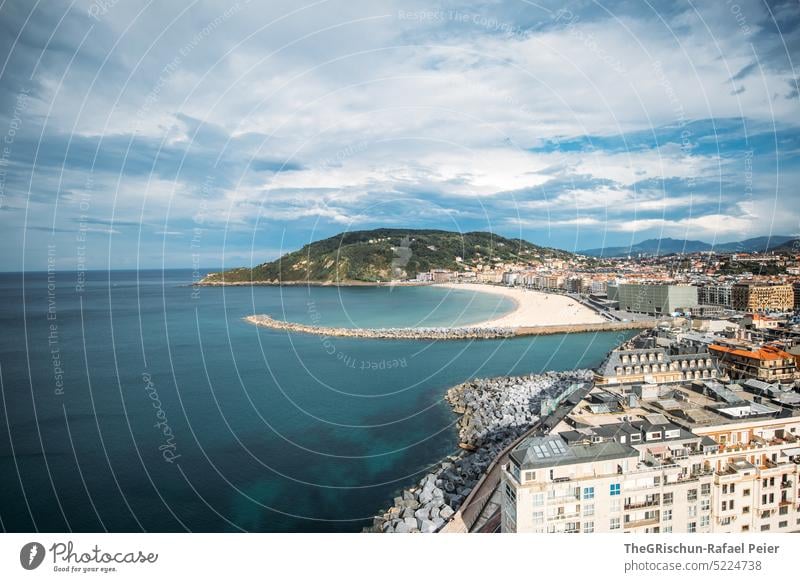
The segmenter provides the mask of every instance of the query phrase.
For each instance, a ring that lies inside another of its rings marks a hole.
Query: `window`
[[[700,507],[701,511],[709,511],[710,509],[710,499],[702,499],[701,502]]]
[[[673,501],[673,494],[674,493],[670,492],[668,493],[664,493],[663,498],[663,505],[672,505]]]
[[[728,492],[728,486],[727,484],[723,484],[722,489],[722,494],[727,494]]]
[[[687,515],[690,519],[697,516],[697,505],[689,505],[687,508]]]
[[[711,487],[710,483],[705,483],[701,485],[701,495],[705,496],[710,495],[711,489]]]
[[[583,490],[583,499],[585,500],[589,500],[594,499],[594,487],[585,487]]]
[[[748,532],[749,530],[749,525],[743,525],[741,529],[742,532]]]
[[[767,531],[770,529],[770,525],[769,524],[765,524],[761,526],[760,530],[763,531]]]
[[[743,490],[742,495],[745,496],[750,496],[751,490],[748,488],[747,488]]]
[[[788,523],[788,521],[780,521],[778,525],[779,528],[783,528],[787,527]]]
[[[585,504],[584,507],[584,517],[593,516],[595,512],[595,507],[593,503],[589,504]]]
[[[532,495],[532,505],[535,507],[540,507],[544,506],[544,493],[536,493]]]
[[[508,483],[506,483],[505,486],[505,491],[507,498],[509,498],[512,502],[516,502],[516,494],[514,490],[512,489]]]
[[[616,530],[620,529],[621,525],[620,524],[620,517],[610,518],[610,525],[609,529],[612,530]]]
[[[672,510],[670,509],[664,509],[662,513],[662,520],[665,521],[671,521],[672,519]]]
[[[697,496],[698,492],[697,489],[691,489],[687,491],[687,501],[693,502],[692,501],[697,501]]]
[[[533,514],[533,524],[538,525],[544,524],[544,512],[542,511],[534,511]]]
[[[710,517],[707,515],[705,515],[700,517],[700,527],[705,527],[709,526],[710,522]]]
[[[672,533],[672,526],[665,526],[663,529],[663,533]]]
[[[620,495],[621,489],[621,487],[619,483],[614,483],[616,484],[610,484],[610,495],[612,496],[616,496]]]
[[[735,484],[730,484],[730,488],[729,490],[732,495],[735,491]]]
[[[534,471],[527,471],[524,473],[524,477],[525,481],[535,481],[536,477],[536,472]]]
[[[621,499],[617,498],[612,498],[610,502],[610,511],[613,512],[619,512],[621,509]]]
[[[722,501],[721,508],[722,511],[726,511],[727,509],[727,501]]]
[[[687,525],[687,529],[688,533],[695,533],[697,524],[696,522],[689,522]]]
[[[784,506],[786,505],[779,507],[779,515],[787,515],[788,513],[788,506]]]
[[[750,506],[743,506],[742,511],[743,514],[749,514],[750,510]]]
[[[584,533],[594,533],[594,523],[593,521],[589,521],[584,523],[584,527],[583,529]]]

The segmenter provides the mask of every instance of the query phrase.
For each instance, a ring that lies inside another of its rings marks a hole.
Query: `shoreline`
[[[453,520],[463,521],[461,514],[476,488],[480,486],[484,475],[500,453],[533,428],[541,420],[539,406],[542,402],[563,397],[572,384],[591,382],[592,372],[586,368],[559,372],[551,371],[540,374],[472,379],[449,388],[444,397],[458,417],[458,448],[428,469],[424,477],[415,484],[403,488],[393,500],[391,506],[374,516],[372,525],[363,529],[363,533],[433,533],[446,530]]]
[[[444,283],[433,286],[451,290],[495,295],[512,300],[515,304],[513,311],[470,325],[475,328],[499,327],[516,329],[555,326],[591,325],[609,322],[598,313],[567,296],[549,293],[517,287],[511,287],[478,283]]]
[[[330,282],[332,281],[271,281],[267,280],[229,281],[207,281],[203,279],[192,284],[193,286],[208,287],[242,287],[251,286],[294,287],[304,286],[313,287],[392,287],[401,286],[405,287],[426,286],[433,286],[434,284],[429,282],[403,281],[397,281],[375,282],[351,280]]]

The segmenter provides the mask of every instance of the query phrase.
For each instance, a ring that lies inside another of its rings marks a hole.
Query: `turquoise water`
[[[488,295],[434,288],[203,288],[196,292],[190,285],[191,271],[91,272],[84,290],[76,290],[76,273],[58,273],[49,288],[46,273],[0,275],[0,380],[0,525],[7,531],[357,531],[404,486],[456,446],[455,416],[441,398],[448,387],[472,377],[528,373],[597,365],[608,350],[628,336],[615,333],[548,336],[498,340],[431,342],[328,338],[257,328],[242,321],[243,316],[258,312],[318,325],[393,326],[467,324],[513,308],[507,300]]]

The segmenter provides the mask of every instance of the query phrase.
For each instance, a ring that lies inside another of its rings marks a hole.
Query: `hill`
[[[790,238],[790,239],[777,245],[771,247],[770,251],[781,253],[797,254],[800,250],[800,239],[796,238]]]
[[[751,252],[765,252],[792,240],[792,237],[784,236],[774,236],[770,237],[757,237],[735,242],[712,245],[703,241],[666,238],[656,239],[649,239],[630,246],[620,247],[608,247],[584,250],[578,254],[596,257],[620,257],[643,254],[652,255],[687,254],[708,251],[720,253]]]
[[[465,265],[492,265],[499,262],[539,263],[545,257],[572,257],[569,252],[537,246],[521,239],[510,239],[486,232],[461,233],[437,230],[393,229],[377,229],[373,230],[347,232],[309,244],[276,260],[250,268],[240,268],[212,274],[203,280],[204,284],[261,282],[278,283],[310,282],[321,283],[376,282],[415,277],[418,273],[434,269],[463,270]]]

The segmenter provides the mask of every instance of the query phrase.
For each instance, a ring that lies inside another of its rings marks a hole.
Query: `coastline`
[[[467,507],[498,455],[534,428],[541,419],[539,405],[546,401],[559,400],[569,393],[570,385],[589,383],[593,373],[585,368],[570,371],[473,379],[449,388],[445,396],[454,413],[460,416],[457,425],[459,437],[459,448],[430,468],[418,482],[402,489],[393,500],[391,506],[374,516],[372,525],[363,529],[363,533],[433,533],[464,526],[463,510],[473,511]]]
[[[228,281],[206,281],[207,277],[192,284],[193,286],[210,287],[244,287],[248,286],[293,287],[301,286],[316,287],[389,287],[402,286],[406,287],[427,286],[435,285],[432,283],[411,281],[413,282],[399,281],[376,282],[351,280],[339,281],[315,281],[311,280],[295,281],[272,281],[268,280]]]
[[[476,283],[446,283],[433,285],[437,287],[454,290],[497,295],[515,301],[515,310],[472,325],[473,328],[531,328],[551,326],[571,326],[600,324],[609,322],[596,312],[567,296],[520,288]]]

